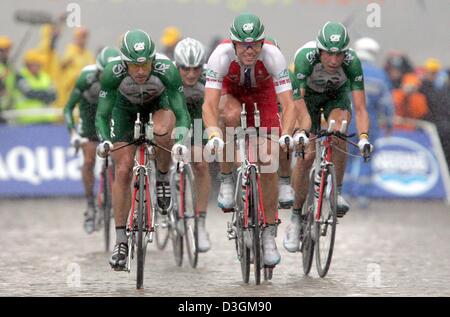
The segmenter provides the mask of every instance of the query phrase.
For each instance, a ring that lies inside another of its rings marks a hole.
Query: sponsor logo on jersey
[[[278,78],[281,78],[289,76],[288,70],[286,69],[285,69],[278,74]]]
[[[206,73],[206,76],[210,78],[216,78],[218,77],[218,73],[212,70],[213,69],[208,69]]]
[[[305,75],[301,73],[297,73],[297,79],[302,80],[306,78],[306,76]]]
[[[122,73],[124,69],[124,66],[121,64],[117,64],[113,66],[112,70],[113,74],[118,75]]]
[[[312,64],[315,60],[315,51],[311,51],[306,54],[306,58],[308,61],[308,62]]]
[[[362,82],[363,80],[363,75],[361,75],[356,77],[355,77],[354,81],[357,82]]]
[[[161,74],[165,74],[166,70],[170,68],[170,65],[164,63],[158,62],[157,62],[154,67],[155,72],[157,72]]]
[[[244,24],[242,28],[244,32],[249,33],[251,33],[252,32],[254,28],[254,24],[252,23],[248,23]]]
[[[101,90],[99,94],[100,99],[101,98],[105,98],[107,96],[107,92],[102,90]]]
[[[145,43],[143,42],[139,42],[134,44],[134,49],[136,52],[143,51],[145,48]]]

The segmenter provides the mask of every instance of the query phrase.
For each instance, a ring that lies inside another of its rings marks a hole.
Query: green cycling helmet
[[[327,22],[319,31],[316,40],[317,49],[326,51],[332,53],[339,53],[347,51],[350,40],[346,27],[342,23],[336,22]]]
[[[155,45],[147,33],[139,29],[135,29],[126,32],[123,37],[121,43],[120,51],[122,60],[125,62],[137,63],[138,64],[153,60],[156,54]]]
[[[253,42],[265,39],[264,26],[260,20],[256,15],[248,13],[244,13],[239,15],[234,19],[232,24],[230,28],[230,37],[232,41],[241,42]]]
[[[112,61],[115,57],[119,57],[120,56],[120,52],[115,48],[109,47],[104,47],[97,56],[96,59],[96,64],[97,68],[101,71],[103,71],[107,64]]]

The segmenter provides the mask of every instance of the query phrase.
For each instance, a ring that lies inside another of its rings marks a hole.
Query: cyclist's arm
[[[282,129],[281,134],[283,135],[287,134],[292,135],[295,124],[297,114],[293,96],[292,84],[291,81],[285,58],[279,49],[275,46],[268,45],[263,57],[263,61],[268,71],[272,76],[278,100],[282,108],[282,114],[281,123]]]
[[[344,60],[343,69],[347,76],[352,94],[354,105],[356,124],[357,129],[359,134],[369,132],[369,118],[368,113],[366,109],[366,101],[364,87],[364,79],[362,67],[361,63],[355,52],[351,49],[348,53],[349,57]]]
[[[205,88],[204,98],[204,102],[202,106],[202,118],[206,128],[210,136],[213,132],[221,134],[220,129],[218,128],[219,110],[219,104],[221,96],[221,89],[211,88]]]
[[[160,59],[155,64],[155,69],[154,74],[160,78],[166,88],[164,93],[167,97],[168,106],[174,113],[176,121],[175,128],[172,134],[175,138],[175,142],[179,143],[183,141],[189,132],[191,125],[191,118],[187,108],[183,87],[182,80],[178,70],[174,64],[169,59]],[[165,98],[160,99],[160,103],[163,102]]]
[[[123,68],[121,72],[121,66],[120,62],[116,62],[112,63],[109,63],[105,69],[101,81],[101,89],[99,94],[97,111],[96,113],[95,124],[97,135],[101,141],[111,141],[110,130],[110,120],[112,112],[116,99],[117,89],[121,81],[121,77],[123,74]]]
[[[83,73],[78,79],[74,88],[71,93],[70,97],[64,108],[64,116],[67,127],[69,131],[71,131],[75,130],[75,124],[73,115],[73,111],[76,106],[80,101],[82,96],[83,82]]]
[[[295,74],[290,72],[289,74],[292,82],[294,102],[296,107],[297,113],[297,119],[296,128],[299,128],[299,130],[304,130],[308,132],[310,131],[312,124],[311,118],[307,109],[306,103],[304,98],[305,94],[305,89],[300,87],[300,81],[296,78]]]
[[[366,101],[365,94],[364,90],[353,90],[352,95],[354,103],[354,109],[356,122],[356,126],[359,134],[364,133],[368,133],[369,131],[369,120],[368,113],[366,109]]]
[[[207,64],[205,89],[204,96],[204,101],[202,107],[202,117],[209,139],[213,136],[221,136],[222,134],[219,125],[219,106],[223,81],[223,79],[228,69],[231,62],[231,56],[235,53],[231,47],[231,54],[230,51],[230,47],[224,44],[221,44],[214,50],[209,59]]]

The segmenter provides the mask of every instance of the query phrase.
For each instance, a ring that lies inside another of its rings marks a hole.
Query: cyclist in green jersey
[[[366,108],[363,73],[360,61],[353,50],[348,47],[350,40],[347,30],[341,23],[333,22],[327,22],[320,30],[315,41],[308,42],[295,53],[295,74],[300,84],[300,90],[293,98],[305,101],[311,120],[311,129],[302,130],[293,137],[295,143],[300,135],[308,135],[309,132],[313,133],[320,129],[320,113],[322,108],[325,120],[336,120],[335,130],[340,130],[344,119],[349,123],[352,117],[352,107],[349,95],[353,97],[355,119],[359,135],[359,147],[362,152],[367,147],[371,152],[373,148],[369,141],[369,120]],[[305,160],[297,160],[297,166],[294,170],[293,177],[293,186],[296,193],[293,211],[284,242],[284,247],[291,252],[298,252],[300,235],[300,211],[307,194],[309,172],[314,160],[314,142],[307,144]],[[351,207],[341,195],[341,191],[346,161],[347,143],[342,140],[335,138],[334,145],[340,149],[333,153],[333,161],[336,167],[338,190],[337,215],[342,218]]]
[[[178,155],[180,149],[183,157],[188,155],[188,149],[182,143],[190,128],[191,121],[183,91],[183,86],[180,75],[175,65],[164,55],[156,53],[155,44],[147,33],[138,29],[126,31],[122,38],[120,50],[121,58],[110,63],[105,69],[101,84],[98,110],[96,116],[96,128],[101,142],[97,148],[98,156],[105,157],[111,149],[120,147],[133,141],[134,123],[139,112],[141,122],[148,122],[150,112],[154,123],[155,142],[162,147],[172,149],[172,155]],[[131,205],[131,193],[130,186],[136,146],[130,146],[111,153],[115,164],[115,178],[113,186],[113,205],[116,227],[116,244],[109,264],[116,270],[123,270],[126,266],[128,247],[125,227]],[[171,201],[169,178],[169,169],[172,161],[171,154],[157,147],[156,152],[156,177],[157,203],[159,212],[166,213]]]
[[[87,203],[87,209],[85,213],[84,226],[87,233],[91,233],[95,230],[96,212],[93,187],[95,183],[94,169],[95,165],[95,152],[98,141],[95,128],[95,117],[97,109],[99,92],[100,92],[100,81],[104,69],[111,60],[119,56],[119,52],[116,48],[106,47],[101,50],[96,59],[96,64],[86,66],[81,72],[76,84],[64,109],[64,116],[70,135],[70,142],[73,147],[82,147],[83,155],[82,177]],[[77,126],[74,119],[73,111],[78,104],[79,106],[79,121]]]

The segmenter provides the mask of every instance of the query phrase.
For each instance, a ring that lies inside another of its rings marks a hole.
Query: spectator
[[[56,98],[56,93],[52,85],[51,77],[41,69],[45,61],[45,58],[42,53],[37,50],[30,50],[24,54],[24,62],[25,66],[21,69],[17,76],[16,85],[19,92],[16,105],[16,110],[21,110],[42,109],[48,107]],[[50,123],[56,121],[57,116],[53,114],[36,113],[26,112],[17,118],[17,123],[22,124]]]
[[[414,70],[411,63],[407,57],[404,53],[394,51],[389,53],[385,63],[385,69],[392,83],[393,88],[396,89],[400,88],[402,81],[403,76],[407,73],[411,73]]]
[[[394,101],[396,112],[395,110],[396,115],[403,118],[416,119],[424,119],[429,113],[426,97],[424,94],[419,91],[421,83],[418,77],[413,73],[409,73],[404,76],[402,80],[401,87],[397,89],[394,89],[393,94]]]
[[[73,42],[67,45],[66,48],[65,53],[61,61],[61,70],[64,75],[61,79],[62,81],[62,90],[60,91],[60,95],[57,102],[57,107],[64,107],[79,75],[82,69],[86,66],[95,63],[94,55],[87,49],[87,44],[89,36],[89,30],[85,27],[79,27],[74,30]]]
[[[15,83],[16,78],[15,72],[12,67],[9,63],[9,56],[10,50],[12,46],[12,41],[6,36],[0,36],[0,122],[4,122],[1,116],[2,110],[10,109],[13,105],[14,101],[14,97]]]
[[[163,52],[169,59],[173,60],[174,58],[174,49],[176,45],[181,39],[181,33],[178,28],[174,27],[175,26],[171,26],[164,29],[163,34],[160,40],[160,41],[164,48],[163,47]]]
[[[435,117],[440,119],[435,122],[437,126],[438,131],[445,155],[448,167],[450,168],[450,123],[449,125],[450,119],[450,69],[446,70],[447,76],[447,80],[442,90],[441,107],[438,108],[439,113],[435,113]]]

